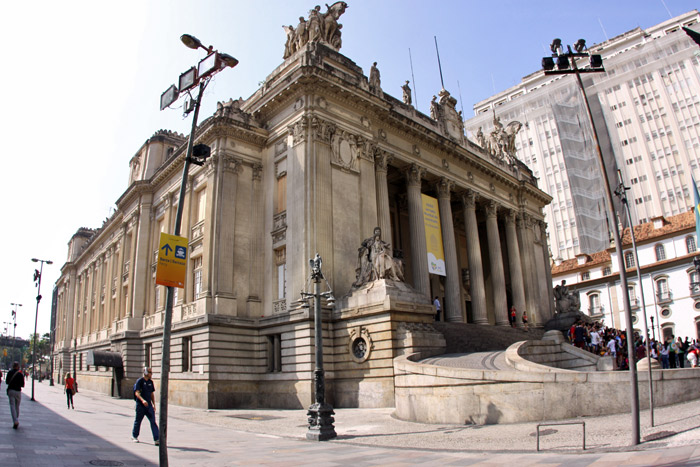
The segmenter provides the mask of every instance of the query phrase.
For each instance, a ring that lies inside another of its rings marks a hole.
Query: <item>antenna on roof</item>
[[[413,92],[415,99],[416,107],[416,109],[418,105],[417,88],[416,82],[415,80],[411,54],[411,50],[410,48],[408,49],[409,53],[409,58],[411,70],[412,80],[414,86],[413,87]]]
[[[461,89],[460,85],[459,80],[457,80],[458,90],[460,105],[461,110],[462,114],[462,118],[464,118],[463,102],[462,99],[461,93]]]
[[[437,41],[436,36],[434,36],[436,51],[439,69],[441,81],[442,89],[445,89],[442,71],[440,59],[439,54],[438,45]]]
[[[598,18],[598,21],[605,37],[606,41],[610,40],[605,29],[600,18]]]

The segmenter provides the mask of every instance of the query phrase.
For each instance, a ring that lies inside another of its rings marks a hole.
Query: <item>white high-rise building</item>
[[[582,74],[612,184],[616,184],[618,168],[627,187],[634,225],[644,223],[657,216],[671,216],[687,211],[694,203],[690,182],[691,175],[700,180],[700,49],[682,29],[683,25],[698,30],[699,12],[695,10],[646,29],[637,28],[589,48],[589,53],[602,55],[605,72]],[[479,130],[487,136],[494,127],[494,118],[499,117],[504,125],[517,120],[523,125],[516,137],[517,157],[532,169],[541,189],[553,197],[552,203],[545,208],[552,258],[570,259],[581,253],[593,253],[607,248],[610,243],[606,220],[602,184],[591,130],[574,74],[545,76],[541,69],[523,78],[521,83],[474,105],[475,116],[464,123],[473,142]],[[587,59],[579,59],[579,67],[587,66]]]

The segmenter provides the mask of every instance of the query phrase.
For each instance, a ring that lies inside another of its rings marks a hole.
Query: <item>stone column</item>
[[[475,211],[477,195],[473,190],[467,190],[462,196],[464,207],[464,214],[466,230],[466,236],[468,260],[470,275],[470,292],[472,300],[472,308],[474,324],[488,324],[486,298],[481,251],[477,221]]]
[[[524,284],[522,267],[520,255],[520,249],[517,237],[516,222],[517,213],[513,210],[509,210],[506,219],[506,241],[508,250],[509,262],[509,266],[513,296],[513,304],[520,315],[526,308],[525,289]]]
[[[422,209],[421,186],[421,179],[426,170],[413,163],[406,171],[409,217],[411,248],[411,255],[413,287],[420,293],[429,298],[430,292],[427,252],[424,221]]]
[[[261,308],[262,293],[264,280],[262,271],[263,267],[259,258],[264,258],[263,245],[263,239],[261,235],[257,235],[256,232],[264,232],[264,227],[262,181],[263,168],[262,164],[255,163],[253,167],[251,193],[251,223],[253,232],[249,254],[249,275],[248,282],[249,294],[247,302],[247,317],[257,317],[262,315]]]
[[[442,178],[437,184],[438,200],[442,232],[442,237],[445,259],[446,272],[445,285],[445,297],[444,310],[446,322],[464,322],[462,311],[462,303],[460,291],[460,273],[457,262],[457,251],[454,231],[453,218],[451,206],[451,192],[455,183],[445,178]]]
[[[508,312],[503,262],[497,216],[498,206],[496,202],[492,201],[487,204],[487,232],[492,281],[493,283],[493,295],[494,313],[497,325],[508,326],[507,312]]]
[[[521,257],[523,268],[523,273],[525,280],[526,308],[530,322],[533,326],[536,321],[538,302],[538,295],[536,270],[534,266],[534,261],[532,253],[532,247],[533,239],[530,234],[531,217],[524,213],[518,219],[518,224],[519,244],[522,245],[521,252]]]
[[[221,182],[219,186],[217,203],[218,211],[218,217],[214,219],[216,240],[215,245],[215,255],[212,282],[214,286],[212,292],[214,303],[215,313],[225,315],[236,315],[237,307],[234,286],[234,251],[236,218],[238,174],[242,171],[241,161],[231,156],[221,155],[222,168],[220,178]]]
[[[153,256],[151,234],[151,198],[144,195],[144,199],[141,202],[136,228],[134,230],[134,235],[135,247],[129,275],[130,291],[133,298],[131,302],[131,313],[134,318],[140,318],[146,315],[148,308],[148,297],[147,290],[153,285],[151,267]]]
[[[378,226],[381,228],[383,240],[393,245],[391,226],[387,177],[388,166],[391,160],[391,156],[388,152],[381,150],[377,150],[375,157],[375,179],[377,207],[377,216]]]
[[[547,320],[553,316],[554,299],[552,281],[550,258],[546,232],[546,222],[539,220],[536,227],[538,228],[542,251],[542,265],[545,279],[541,283],[540,295],[542,306],[541,318],[542,320],[538,325],[543,325]]]

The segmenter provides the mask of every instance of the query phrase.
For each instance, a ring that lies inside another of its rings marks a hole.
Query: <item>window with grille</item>
[[[693,236],[690,236],[686,237],[686,243],[687,251],[688,253],[692,253],[696,251],[696,244],[695,237]]]
[[[635,266],[634,256],[633,252],[629,251],[624,254],[625,264],[626,268],[631,268]]]
[[[662,244],[658,244],[655,248],[656,257],[657,261],[661,261],[666,259],[665,250],[664,246]]]

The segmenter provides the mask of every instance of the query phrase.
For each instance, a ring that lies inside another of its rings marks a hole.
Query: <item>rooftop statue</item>
[[[522,127],[521,123],[517,121],[510,122],[505,128],[501,122],[500,117],[497,117],[494,109],[494,118],[493,120],[494,128],[486,139],[480,127],[477,136],[477,143],[489,152],[496,159],[507,162],[511,164],[515,162],[516,156],[515,138],[518,132]]]
[[[403,101],[406,105],[410,105],[412,104],[412,100],[411,89],[409,85],[409,81],[407,79],[405,83],[402,87],[401,85],[403,92]]]
[[[338,20],[345,11],[348,6],[346,2],[342,1],[338,1],[330,5],[326,4],[327,11],[322,14],[320,5],[316,5],[309,13],[308,21],[303,17],[298,18],[300,21],[296,29],[291,25],[287,26],[283,26],[287,38],[284,51],[283,58],[286,59],[302,48],[307,42],[319,42],[337,51],[340,49],[342,43],[341,36],[342,25],[338,23]]]

